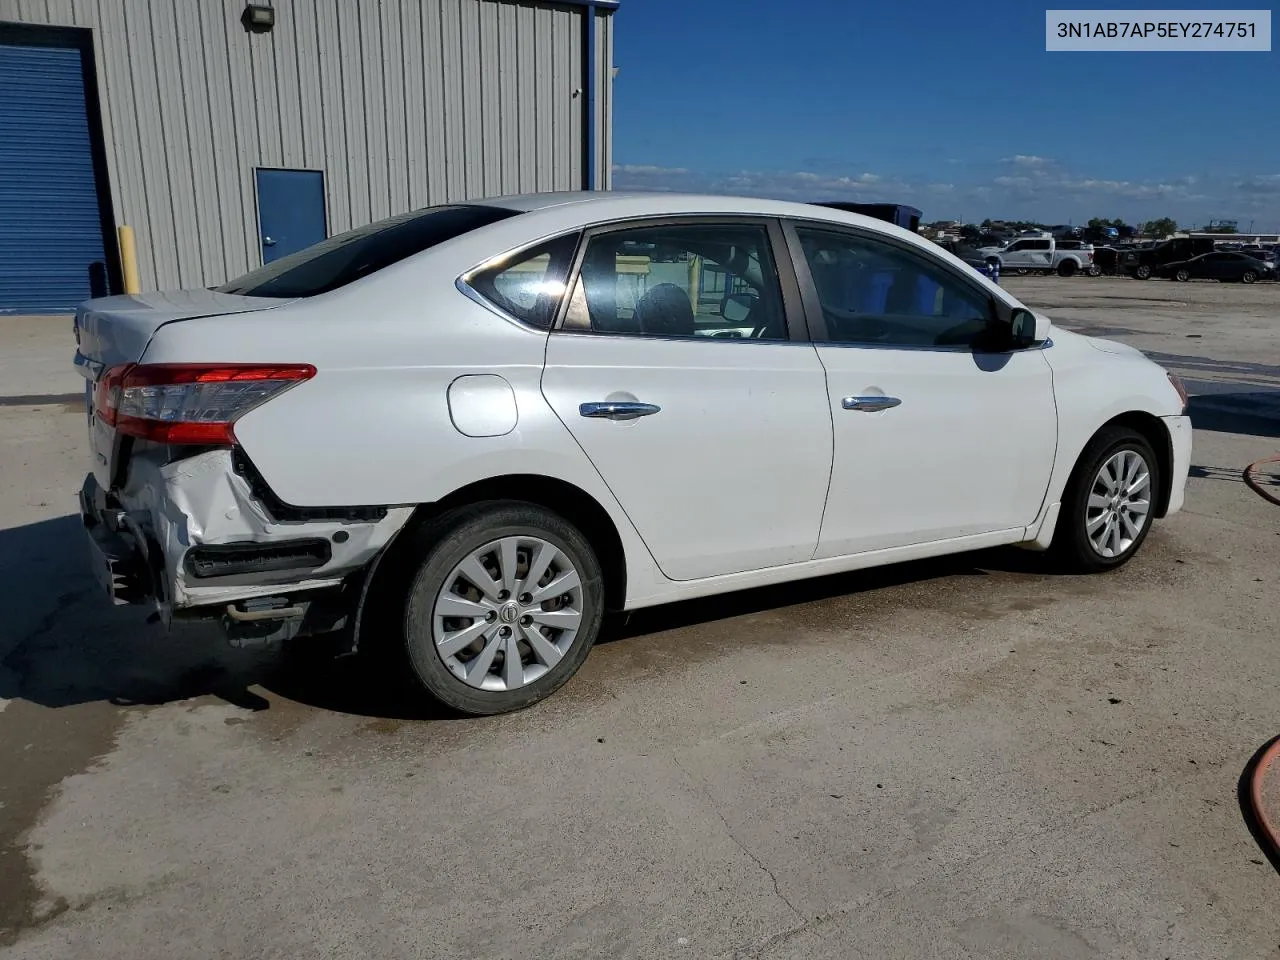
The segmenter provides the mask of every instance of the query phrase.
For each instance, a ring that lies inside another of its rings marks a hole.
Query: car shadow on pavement
[[[111,606],[93,575],[83,529],[77,516],[68,516],[0,530],[0,699],[22,699],[53,708],[102,700],[122,705],[153,705],[210,694],[240,706],[261,710],[268,702],[250,690],[278,658],[279,651],[235,650],[222,641],[219,632],[206,626],[183,627],[168,635],[152,621],[147,608]]]
[[[982,551],[907,562],[779,584],[647,608],[607,620],[597,643],[607,643],[709,622],[843,597],[870,593],[894,587],[959,576],[982,577],[994,573],[1045,575],[1050,572],[1045,554],[1016,548],[997,548]]]
[[[231,648],[215,624],[178,624],[167,634],[143,607],[111,607],[93,576],[79,518],[67,516],[0,531],[0,699],[24,699],[52,709],[101,700],[124,707],[156,705],[208,695],[250,710],[271,709],[272,699],[258,691],[321,710],[395,720],[443,719],[451,715],[427,699],[408,678],[407,665],[388,654],[343,656],[341,637],[312,637],[255,649]],[[946,577],[984,576],[993,571],[1033,575],[1045,570],[1041,555],[1015,549],[1001,549],[864,570],[671,604],[607,618],[598,642],[610,643],[714,621]]]
[[[1190,398],[1187,411],[1191,418],[1194,429],[1271,438],[1280,437],[1280,392],[1256,392],[1249,392],[1194,396]]]

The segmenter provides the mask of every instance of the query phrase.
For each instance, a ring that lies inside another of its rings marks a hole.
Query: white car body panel
[[[635,337],[623,341],[611,336],[554,332],[549,338],[542,384],[548,402],[596,466],[648,546],[661,570],[672,580],[682,581],[810,560],[817,544],[832,461],[831,419],[827,411],[822,368],[812,344]],[[582,402],[622,400],[652,403],[662,408],[657,414],[627,421],[583,418],[577,409]],[[767,522],[759,522],[761,509],[768,510]]]
[[[140,357],[156,331],[165,324],[192,318],[273,309],[288,301],[268,298],[246,297],[202,289],[186,290],[115,296],[88,301],[77,317],[76,327],[81,355],[92,355],[107,366],[133,361]]]
[[[579,228],[634,217],[719,214],[795,218],[852,226],[892,238],[967,276],[1008,307],[1021,306],[1015,298],[927,240],[889,224],[830,208],[730,197],[577,194],[489,201],[526,213],[458,237],[331,292],[290,301],[200,292],[89,303],[81,313],[99,362],[312,364],[317,374],[237,419],[233,431],[245,454],[280,501],[298,508],[386,506],[388,515],[378,522],[272,520],[261,512],[221,451],[162,466],[135,455],[136,470],[117,491],[124,509],[146,517],[162,539],[176,605],[212,605],[280,589],[271,582],[194,585],[182,581],[180,554],[195,542],[224,543],[349,530],[351,537],[328,565],[306,581],[277,580],[294,591],[334,584],[379,552],[419,504],[433,504],[473,484],[513,475],[547,477],[579,489],[607,514],[622,541],[627,608],[1009,542],[1037,542],[1049,535],[1072,466],[1094,432],[1118,414],[1147,413],[1168,425],[1174,465],[1170,511],[1180,506],[1189,461],[1190,429],[1164,371],[1149,361],[1053,328],[1051,344],[1018,352],[998,371],[981,370],[971,353],[577,335],[532,330],[460,289],[459,277],[503,254]],[[639,421],[588,420],[575,415],[578,403],[605,399],[624,392],[664,409]],[[874,389],[902,398],[903,406],[874,415],[842,411],[839,398]]]
[[[1003,531],[1015,541],[1040,512],[1053,464],[1057,437],[1052,373],[1043,349],[1038,347],[1003,355],[983,355],[959,350],[867,348],[850,345],[821,345],[817,351],[826,369],[835,434],[835,463],[817,557],[825,558]],[[901,405],[875,412],[843,409],[844,397],[878,395],[898,399]]]

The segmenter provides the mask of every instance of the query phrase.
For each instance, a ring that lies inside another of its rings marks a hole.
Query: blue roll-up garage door
[[[0,44],[0,313],[67,311],[89,296],[102,293],[106,275],[103,232],[87,108],[82,50],[72,47]]]

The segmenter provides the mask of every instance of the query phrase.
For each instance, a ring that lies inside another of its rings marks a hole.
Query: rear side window
[[[454,205],[426,208],[383,220],[331,238],[270,263],[216,289],[220,292],[250,296],[285,298],[310,297],[339,288],[432,247],[479,228],[516,215],[516,211],[481,205]]]
[[[578,240],[578,233],[560,237],[504,258],[473,273],[467,280],[472,289],[499,308],[522,322],[541,329],[549,329],[565,290],[567,279]]]

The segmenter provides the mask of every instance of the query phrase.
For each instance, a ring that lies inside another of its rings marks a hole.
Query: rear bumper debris
[[[175,462],[164,463],[164,448],[134,452],[124,486],[107,492],[90,473],[80,493],[80,510],[90,543],[93,564],[114,603],[155,603],[166,624],[176,611],[216,614],[237,624],[269,619],[274,598],[338,587],[372,561],[411,516],[412,507],[386,508],[377,517],[297,519],[280,520],[251,488],[248,479],[234,468],[231,449],[210,450]],[[296,604],[292,600],[281,608],[281,618],[293,617]]]

